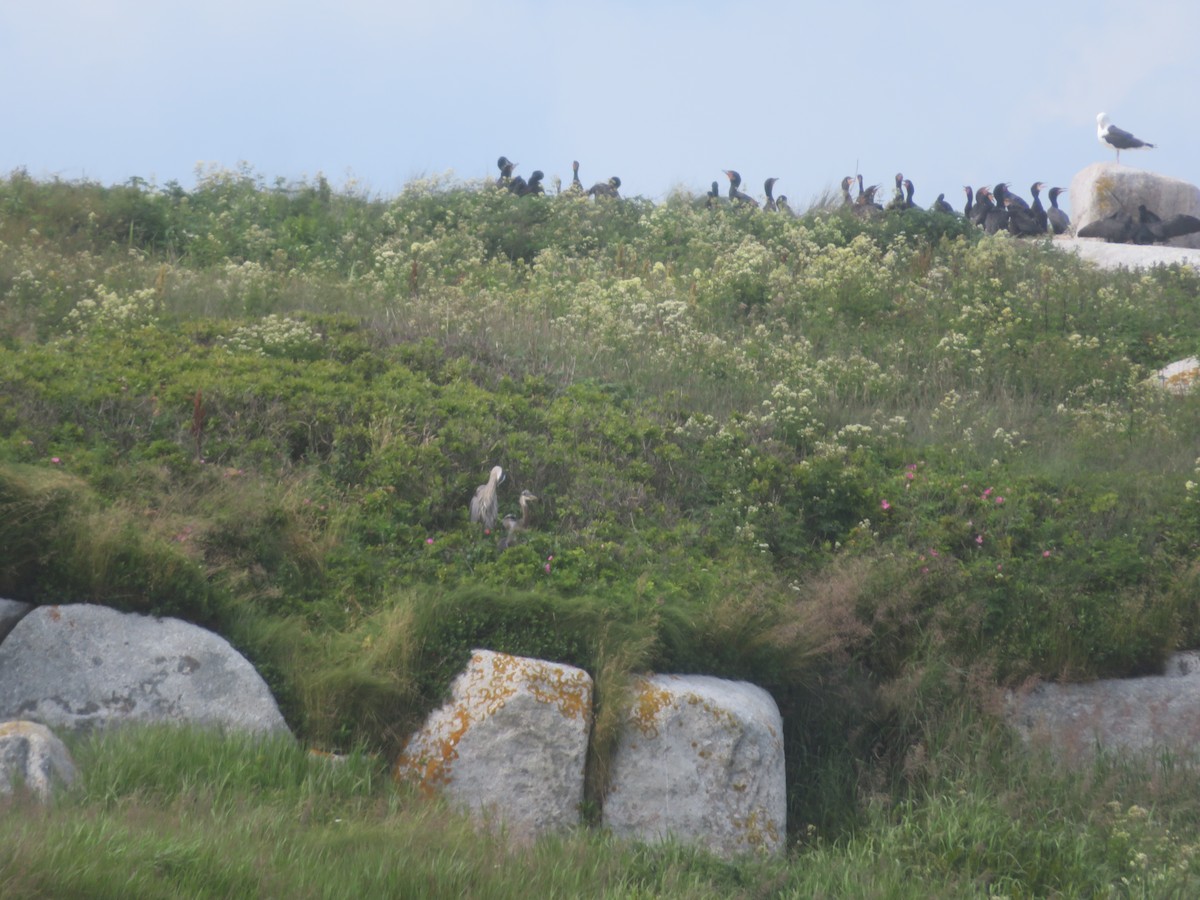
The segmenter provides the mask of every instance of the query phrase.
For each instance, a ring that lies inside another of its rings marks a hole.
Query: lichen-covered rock
[[[1115,163],[1094,163],[1073,176],[1068,192],[1071,206],[1070,216],[1076,232],[1090,223],[1120,211],[1137,218],[1140,204],[1164,220],[1177,214],[1186,214],[1200,217],[1200,188],[1182,180]],[[1166,246],[1200,248],[1200,232],[1171,239]]]
[[[713,853],[727,858],[750,852],[775,852],[783,848],[786,828],[786,798],[782,720],[773,698],[764,690],[754,685],[706,676],[657,675],[638,680],[626,725],[619,739],[603,811],[603,823],[617,835],[651,842],[669,837],[704,846]]]
[[[502,825],[511,836],[528,840],[542,833],[579,824],[587,748],[592,712],[592,678],[583,670],[564,665],[476,649],[466,669],[453,682],[451,700],[431,715],[422,728],[409,739],[396,764],[396,777],[442,793],[484,821]]]
[[[11,793],[15,785],[20,784],[31,790],[43,800],[48,799],[55,782],[70,786],[76,776],[75,766],[67,749],[60,739],[42,724],[26,721],[0,722],[0,794]]]
[[[0,643],[12,629],[33,607],[29,604],[7,599],[0,598]]]
[[[1160,369],[1152,376],[1151,381],[1170,393],[1179,394],[1185,394],[1190,392],[1200,377],[1200,358],[1192,356],[1171,363]]]
[[[100,605],[39,606],[20,620],[0,646],[0,718],[27,719],[55,727],[80,730],[126,722],[171,722],[209,725],[253,732],[287,732],[287,726],[268,688],[251,664],[218,635],[180,620],[121,613]]]
[[[1008,700],[1009,719],[1028,743],[1039,746],[1047,746],[1068,760],[1087,760],[1098,745],[1108,750],[1140,752],[1171,748],[1191,753],[1200,743],[1200,652],[1174,654],[1163,675],[1072,684],[1041,683],[1030,690],[1011,694]]]

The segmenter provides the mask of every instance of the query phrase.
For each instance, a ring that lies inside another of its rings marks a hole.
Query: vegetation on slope
[[[1172,649],[1196,644],[1196,399],[1162,392],[1151,374],[1200,345],[1200,279],[1187,268],[1103,274],[1041,242],[981,236],[955,218],[913,210],[871,221],[820,209],[798,218],[703,206],[692,198],[606,203],[565,196],[517,198],[488,186],[430,180],[385,201],[317,184],[269,186],[248,170],[203,172],[196,187],[39,182],[14,172],[0,186],[0,595],[37,603],[88,601],[197,621],[229,637],[267,676],[299,736],[316,747],[391,750],[439,699],[473,645],[584,665],[600,690],[590,796],[603,795],[604,754],[627,673],[647,669],[742,677],[771,689],[786,719],[792,826],[836,834],[870,821],[873,795],[904,797],[955,778],[930,760],[931,723],[974,709],[992,684],[1152,672]],[[513,513],[522,487],[539,495],[533,526],[506,552],[467,519],[467,501],[495,463],[506,468],[500,511]]]

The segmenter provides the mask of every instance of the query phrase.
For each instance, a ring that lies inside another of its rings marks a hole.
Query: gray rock
[[[578,824],[583,796],[584,771],[592,714],[592,679],[585,671],[569,666],[476,649],[466,670],[453,681],[451,700],[431,715],[422,728],[409,739],[397,762],[396,776],[429,791],[438,791],[486,823],[502,825],[509,835],[522,841]]]
[[[12,629],[33,607],[29,604],[2,598],[0,598],[0,643]]]
[[[757,686],[705,676],[658,675],[639,680],[612,764],[612,775],[603,810],[603,823],[617,835],[647,842],[671,837],[700,845],[726,859],[749,852],[776,852],[783,849],[786,829],[786,795],[781,717],[772,696]]]
[[[1098,239],[1055,237],[1053,247],[1075,253],[1082,258],[1102,268],[1119,268],[1134,269],[1151,268],[1155,266],[1178,264],[1200,269],[1200,250],[1164,245],[1138,245],[1118,243],[1108,243]]]
[[[1087,760],[1098,745],[1109,750],[1139,753],[1166,748],[1191,753],[1200,743],[1200,652],[1174,654],[1161,676],[1101,680],[1078,684],[1041,683],[1029,690],[1012,694],[1008,698],[1008,718],[1029,744],[1047,746],[1069,761]]]
[[[43,800],[48,799],[55,783],[70,785],[75,780],[76,770],[68,750],[59,738],[43,725],[27,721],[0,722],[0,794],[11,793],[15,785],[20,784],[31,790]]]
[[[29,719],[54,727],[81,730],[126,722],[168,722],[191,723],[257,732],[287,732],[287,727],[268,688],[251,664],[219,636],[181,620],[121,613],[105,607],[88,605],[40,606],[22,618],[0,646],[0,718]]]
[[[1071,206],[1070,215],[1076,233],[1088,224],[1118,211],[1137,217],[1140,203],[1163,219],[1178,214],[1187,214],[1200,217],[1200,188],[1181,180],[1115,163],[1095,163],[1078,172],[1072,179],[1068,193]],[[1170,240],[1165,246],[1200,248],[1200,232]]]

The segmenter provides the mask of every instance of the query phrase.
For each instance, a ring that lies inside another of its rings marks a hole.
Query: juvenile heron
[[[499,550],[503,551],[516,543],[518,533],[527,529],[529,525],[529,510],[527,505],[529,501],[537,501],[539,498],[528,490],[523,490],[519,499],[521,513],[520,517],[509,514],[504,516],[502,520],[506,533],[499,543]]]
[[[498,485],[505,480],[505,476],[502,467],[498,465],[492,468],[487,482],[477,487],[475,494],[470,503],[470,522],[481,522],[489,532],[495,525],[497,516],[497,500],[496,493]]]

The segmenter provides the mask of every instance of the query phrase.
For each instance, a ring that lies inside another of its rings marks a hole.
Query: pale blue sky
[[[961,206],[961,185],[1010,181],[1024,193],[1035,179],[1067,187],[1076,170],[1113,156],[1095,141],[1095,115],[1107,110],[1115,124],[1161,146],[1121,160],[1195,183],[1200,181],[1200,3],[1195,0],[1011,0],[1005,4],[933,0],[917,3],[858,0],[818,4],[759,0],[737,3],[596,0],[589,2],[410,0],[210,0],[186,4],[163,0],[4,0],[0,3],[1,173],[24,166],[33,176],[120,183],[133,176],[192,187],[197,164],[233,167],[244,161],[269,181],[324,175],[338,188],[353,182],[371,194],[394,195],[410,178],[451,172],[459,179],[494,178],[497,155],[569,181],[571,159],[580,159],[585,184],[619,174],[625,194],[661,199],[676,185],[702,194],[725,167],[740,169],[752,194],[769,175],[798,207],[856,170],[887,186],[898,170],[915,181],[917,202],[927,206],[940,191]]]

